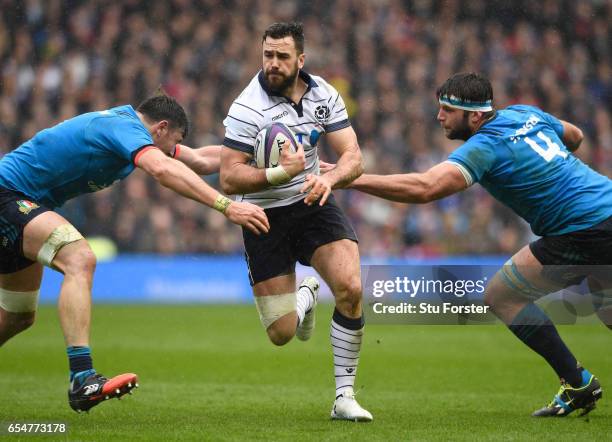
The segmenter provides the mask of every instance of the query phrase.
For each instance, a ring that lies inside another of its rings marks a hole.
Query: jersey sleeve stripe
[[[159,148],[153,145],[146,145],[141,147],[133,152],[132,153],[132,161],[135,166],[138,166],[138,162],[141,156],[146,152],[152,149],[157,149]]]
[[[240,151],[245,153],[252,154],[254,153],[254,147],[242,142],[238,141],[225,137],[222,143],[225,146],[232,149]]]
[[[472,175],[466,167],[458,162],[449,160],[445,162],[453,165],[458,168],[458,169],[464,177],[466,181],[467,186],[469,187],[473,185],[474,183],[474,179]]]
[[[246,108],[256,113],[262,117],[264,117],[264,115],[256,110],[248,106],[243,104],[236,101],[234,103],[238,105]]]
[[[351,126],[349,119],[345,119],[325,126],[325,131],[329,133],[335,131],[346,128]]]
[[[253,126],[257,128],[258,128],[258,125],[239,119],[228,114],[228,117],[232,119],[248,125]]]

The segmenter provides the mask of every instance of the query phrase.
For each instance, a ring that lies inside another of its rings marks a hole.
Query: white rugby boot
[[[315,326],[315,312],[318,299],[319,287],[320,285],[318,279],[312,276],[308,276],[299,285],[298,291],[306,287],[312,296],[311,307],[305,314],[301,324],[297,327],[296,336],[300,341],[307,341],[311,336]]]
[[[345,390],[342,395],[335,400],[331,413],[331,419],[336,420],[347,420],[357,422],[369,422],[373,420],[373,417],[371,413],[360,406],[356,400],[352,390]]]

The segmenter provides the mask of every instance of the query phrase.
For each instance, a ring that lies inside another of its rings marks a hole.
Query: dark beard
[[[446,138],[453,140],[457,139],[465,141],[469,139],[472,135],[471,129],[469,128],[468,119],[469,115],[467,111],[464,111],[464,113],[461,126],[450,131]]]
[[[268,74],[270,73],[265,73],[264,77],[267,88],[273,93],[278,94],[285,95],[285,92],[293,85],[296,80],[298,76],[298,69],[296,69],[294,74],[283,78],[283,79],[279,84],[275,85],[271,83],[268,79]]]

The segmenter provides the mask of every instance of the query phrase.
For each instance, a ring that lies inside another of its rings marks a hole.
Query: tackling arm
[[[177,145],[174,158],[177,159],[185,164],[195,172],[200,175],[207,175],[219,172],[220,168],[220,158],[222,145],[215,145],[205,146],[195,149],[179,144]]]
[[[233,202],[208,185],[194,172],[184,164],[168,157],[157,148],[151,148],[141,152],[136,158],[135,164],[157,180],[161,184],[181,195],[199,202],[220,211],[231,221],[247,228],[257,234],[269,231],[269,224],[263,209],[249,203]]]
[[[450,195],[466,189],[468,185],[464,176],[456,166],[445,161],[433,167],[424,173],[415,173],[391,175],[377,175],[365,174],[358,178],[348,187],[376,196],[393,201],[409,203],[427,203]]]

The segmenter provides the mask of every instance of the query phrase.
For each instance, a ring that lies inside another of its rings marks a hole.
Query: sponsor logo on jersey
[[[290,114],[289,113],[289,112],[285,110],[281,114],[277,115],[272,118],[272,121],[275,121],[280,119]]]
[[[19,211],[25,215],[29,214],[32,210],[39,208],[40,206],[30,201],[26,200],[19,200],[16,202],[19,207]]]

